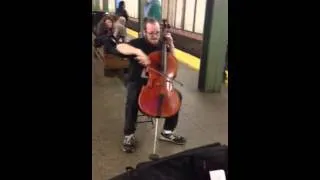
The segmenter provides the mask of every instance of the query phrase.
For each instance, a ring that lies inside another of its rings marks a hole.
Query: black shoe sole
[[[187,141],[183,142],[176,142],[174,141],[160,136],[159,139],[159,140],[163,141],[168,142],[179,145],[184,145],[186,142]]]

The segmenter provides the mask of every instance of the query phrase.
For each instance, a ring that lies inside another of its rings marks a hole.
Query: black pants
[[[133,134],[135,131],[136,124],[139,107],[138,106],[138,99],[140,91],[142,87],[145,82],[133,82],[129,81],[127,84],[127,99],[125,113],[125,119],[124,134],[127,135]],[[178,122],[178,118],[179,112],[177,114],[171,117],[166,119],[164,125],[164,130],[169,130],[173,131],[176,127]],[[180,98],[182,101],[182,97],[181,92],[177,91]]]

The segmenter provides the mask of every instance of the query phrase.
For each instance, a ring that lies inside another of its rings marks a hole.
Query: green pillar
[[[143,26],[144,12],[144,6],[146,2],[146,0],[139,0],[138,10],[139,12],[139,28],[140,26],[139,31],[139,37],[142,37],[143,33],[142,35],[143,30]]]
[[[161,3],[159,0],[156,1],[154,1],[150,2],[150,7],[149,11],[148,11],[146,16],[149,17],[150,17],[154,18],[160,22],[162,21],[162,10],[160,2]]]
[[[99,10],[99,0],[93,0],[92,2],[92,6],[93,10]]]
[[[103,0],[103,10],[106,12],[108,12],[108,0]]]
[[[204,26],[202,55],[200,65],[199,78],[198,85],[198,89],[203,92],[220,92],[223,81],[223,77],[224,67],[226,55],[228,35],[228,0],[207,0]]]

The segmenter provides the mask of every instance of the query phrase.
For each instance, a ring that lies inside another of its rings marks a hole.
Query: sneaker
[[[161,132],[159,139],[165,141],[171,142],[177,144],[182,145],[186,143],[186,139],[184,137],[177,135],[173,133],[167,133]]]
[[[125,136],[123,141],[122,150],[125,152],[130,153],[134,152],[135,148],[135,144],[136,142],[134,134],[130,134],[132,135]]]

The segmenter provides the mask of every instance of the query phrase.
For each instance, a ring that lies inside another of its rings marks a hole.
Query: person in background
[[[98,48],[104,45],[107,39],[111,36],[113,36],[114,30],[113,31],[114,22],[113,18],[107,15],[105,15],[100,21],[98,24],[96,31],[96,37],[94,41],[94,47],[97,48]]]
[[[123,16],[126,20],[127,23],[129,17],[127,12],[125,8],[125,3],[124,1],[120,1],[118,5],[118,8],[116,9],[116,13],[115,13],[118,17]]]
[[[122,16],[121,15],[115,23],[114,26],[114,36],[117,40],[118,44],[119,43],[127,42],[127,35],[126,26],[125,28],[126,21],[125,17]]]
[[[114,22],[113,18],[107,15],[103,17],[98,25],[97,32],[97,37],[102,36],[109,36],[113,34],[113,26]]]
[[[161,7],[160,2],[159,0],[147,0],[147,1],[144,7],[144,17],[147,18],[147,17],[149,18],[153,18],[160,22],[161,22],[162,18],[161,11],[162,11]]]

